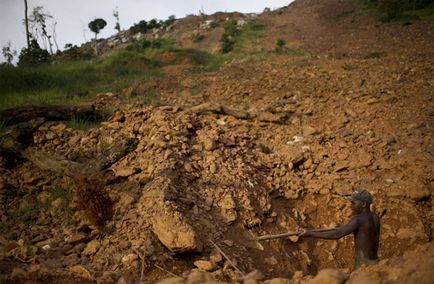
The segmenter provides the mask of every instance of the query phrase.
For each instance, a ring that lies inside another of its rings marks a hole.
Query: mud
[[[61,123],[45,123],[34,135],[35,146],[42,151],[78,162],[84,162],[104,152],[107,146],[120,139],[135,138],[139,140],[137,148],[111,167],[114,175],[110,180],[103,178],[113,206],[113,217],[102,230],[93,226],[83,210],[75,208],[71,224],[59,223],[55,210],[61,207],[62,200],[52,201],[50,210],[39,212],[35,221],[14,225],[1,235],[1,267],[4,281],[66,281],[72,275],[84,281],[106,283],[153,283],[174,274],[184,279],[171,279],[160,283],[212,283],[223,282],[258,283],[398,283],[430,283],[434,277],[428,268],[432,260],[433,213],[432,209],[433,165],[433,51],[432,22],[403,26],[398,23],[375,27],[371,21],[356,13],[357,26],[362,38],[377,39],[374,45],[362,39],[355,41],[348,37],[349,18],[332,18],[329,6],[322,4],[308,5],[310,1],[297,1],[279,13],[262,15],[258,20],[271,25],[268,42],[283,30],[270,23],[299,27],[303,34],[327,19],[323,37],[306,36],[289,42],[310,52],[300,56],[273,55],[266,59],[231,62],[215,73],[191,73],[186,64],[168,67],[163,78],[135,85],[118,94],[102,93],[93,102],[98,109],[110,109],[114,114],[97,127],[87,131],[74,130]],[[353,236],[334,241],[283,239],[263,242],[263,252],[249,246],[249,236],[284,232],[300,228],[329,228],[344,223],[350,215],[349,204],[341,197],[359,187],[369,190],[374,196],[373,208],[381,217],[380,264],[351,273],[353,262]],[[1,159],[1,201],[8,206],[1,210],[2,224],[9,224],[11,217],[7,212],[27,208],[29,196],[46,199],[51,186],[66,188],[74,181],[39,170],[26,161]],[[192,107],[209,102],[254,115],[244,118],[222,113],[193,111]],[[140,94],[152,88],[159,96],[160,106],[149,106],[140,101]],[[320,15],[305,26],[301,21],[297,8]],[[338,35],[333,46],[326,45],[332,32]],[[377,36],[390,32],[385,41],[380,41]],[[193,86],[200,86],[198,94],[190,93]],[[366,56],[380,50],[384,56]]]

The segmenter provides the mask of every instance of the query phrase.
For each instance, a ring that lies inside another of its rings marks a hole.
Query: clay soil
[[[434,105],[434,23],[430,21],[379,23],[350,1],[335,0],[321,1],[305,0],[259,16],[254,19],[267,27],[265,33],[250,48],[269,51],[267,57],[229,61],[217,72],[196,72],[187,62],[165,68],[163,77],[136,84],[118,94],[104,93],[98,95],[93,103],[97,109],[109,109],[114,113],[97,127],[86,131],[73,130],[62,123],[49,122],[40,127],[33,138],[36,148],[54,156],[83,163],[101,154],[113,142],[128,138],[138,139],[138,147],[111,167],[112,176],[104,179],[104,186],[113,203],[113,216],[103,228],[96,228],[89,223],[83,210],[75,208],[72,196],[73,215],[71,223],[59,222],[63,199],[50,200],[50,206],[31,222],[10,225],[12,217],[5,211],[25,209],[32,195],[41,200],[49,200],[49,189],[73,187],[71,179],[39,170],[27,160],[3,158],[0,165],[2,201],[7,207],[1,210],[2,223],[9,228],[1,234],[0,272],[5,283],[68,283],[72,282],[127,283],[264,283],[430,283],[434,282],[432,241],[434,214],[432,206],[434,151],[433,137]],[[265,250],[257,250],[250,237],[307,228],[329,228],[345,223],[350,215],[349,205],[342,196],[357,188],[365,188],[372,193],[374,200],[372,208],[381,218],[380,263],[352,272],[354,239],[351,235],[336,241],[282,239],[261,242]],[[192,17],[180,22],[168,35],[177,36],[179,46],[190,47],[187,35],[197,31],[197,24],[202,19]],[[201,47],[215,52],[222,29],[206,31]],[[273,53],[277,38],[285,40],[287,47],[301,52]],[[142,98],[151,89],[159,99],[158,105],[146,105]]]

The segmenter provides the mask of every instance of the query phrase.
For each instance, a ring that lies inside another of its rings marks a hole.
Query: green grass
[[[112,56],[107,58],[91,61],[73,61],[52,65],[46,65],[35,67],[0,67],[0,110],[25,104],[41,105],[55,103],[73,103],[87,99],[100,92],[118,92],[131,85],[138,80],[145,80],[152,77],[161,76],[161,72],[155,63],[145,58],[142,54],[135,52],[122,51]]]
[[[88,119],[77,116],[73,116],[71,120],[70,120],[65,124],[71,128],[79,130],[88,130],[97,127],[99,124],[99,122],[90,120]]]
[[[244,25],[241,29],[239,34],[236,36],[236,40],[234,46],[233,52],[237,53],[244,52],[246,48],[251,48],[255,46],[255,43],[257,39],[263,36],[266,30],[266,26],[264,25],[258,24],[254,22],[248,22],[248,23]]]
[[[353,0],[354,3],[357,4],[363,8],[364,12],[369,14],[377,18],[380,22],[400,21],[402,22],[416,20],[434,20],[434,3],[428,4],[429,3],[422,4],[422,1],[412,0],[381,0],[377,1],[361,0]]]
[[[74,61],[67,61],[49,65],[40,65],[36,67],[14,67],[0,66],[0,110],[17,106],[29,104],[34,105],[75,103],[92,98],[96,94],[100,92],[119,92],[123,89],[132,85],[136,82],[151,79],[149,78],[162,76],[161,67],[172,64],[178,64],[187,60],[192,66],[193,71],[210,72],[218,70],[225,60],[220,56],[211,54],[205,51],[194,49],[184,49],[174,48],[174,39],[159,39],[152,41],[135,41],[127,48],[107,57],[90,60]],[[175,54],[173,61],[164,60],[164,52],[170,52]],[[152,101],[156,100],[150,96]],[[78,121],[79,125],[84,123]]]

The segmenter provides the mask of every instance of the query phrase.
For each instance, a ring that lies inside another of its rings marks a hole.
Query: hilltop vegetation
[[[359,2],[366,6],[367,8],[372,10],[377,17],[382,21],[386,22],[396,20],[410,20],[432,18],[434,13],[434,0],[358,0],[355,2]]]

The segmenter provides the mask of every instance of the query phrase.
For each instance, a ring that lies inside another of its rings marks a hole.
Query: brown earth
[[[114,216],[102,230],[92,227],[81,209],[74,207],[73,225],[59,223],[56,218],[63,199],[52,200],[49,210],[39,213],[36,223],[16,225],[1,236],[0,271],[4,282],[48,282],[153,283],[174,274],[185,278],[167,279],[160,283],[218,283],[224,282],[263,283],[433,283],[434,274],[431,270],[433,259],[433,156],[434,22],[416,21],[407,26],[402,23],[378,23],[349,1],[339,0],[317,1],[306,0],[257,16],[256,22],[266,24],[267,30],[250,48],[272,50],[278,37],[284,39],[289,47],[302,51],[303,55],[273,54],[264,59],[234,60],[215,73],[193,73],[188,62],[165,68],[163,77],[134,85],[119,94],[99,94],[95,100],[97,109],[115,109],[114,115],[89,131],[74,130],[61,123],[45,123],[33,136],[39,150],[79,162],[85,162],[101,153],[113,142],[127,138],[139,139],[137,148],[111,167],[116,176],[106,181],[105,188],[114,203]],[[353,261],[353,240],[351,236],[335,241],[283,239],[263,242],[264,251],[250,247],[249,236],[284,232],[303,227],[334,227],[348,220],[350,209],[342,196],[357,187],[367,188],[374,196],[373,208],[381,217],[382,226],[379,264],[350,273]],[[46,201],[50,187],[64,187],[71,183],[70,179],[39,170],[27,161],[1,158],[1,189],[2,203],[16,210],[28,207],[30,195]],[[194,43],[188,40],[202,18],[189,17],[171,32],[184,48]],[[200,47],[214,51],[218,49],[221,27],[207,31]],[[160,102],[160,106],[147,106],[138,99],[150,89],[154,90]],[[2,208],[2,224],[8,224],[10,218]]]

